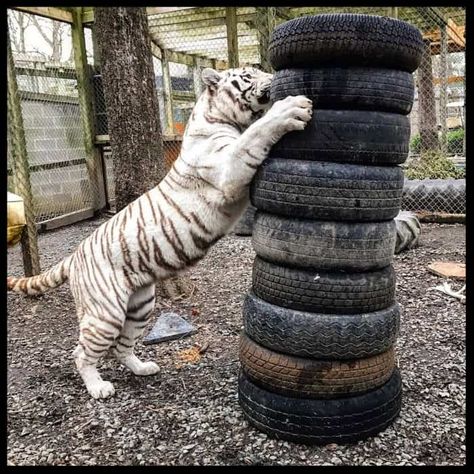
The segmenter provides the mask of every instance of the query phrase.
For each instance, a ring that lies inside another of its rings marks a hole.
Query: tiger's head
[[[210,68],[203,69],[202,74],[202,79],[207,89],[208,103],[211,113],[213,108],[245,128],[265,113],[270,107],[270,87],[273,75],[252,67],[242,67],[219,72]]]

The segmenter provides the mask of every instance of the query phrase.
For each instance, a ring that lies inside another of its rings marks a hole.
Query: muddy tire
[[[394,353],[393,348],[381,354],[366,358],[343,361],[325,361],[291,356],[270,350],[256,343],[243,332],[240,337],[239,356],[242,369],[247,377],[258,386],[266,390],[282,395],[298,398],[339,398],[357,395],[381,387],[390,377],[395,367]]]

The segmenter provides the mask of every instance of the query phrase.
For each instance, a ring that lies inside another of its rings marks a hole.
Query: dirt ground
[[[158,376],[136,377],[109,358],[100,365],[103,378],[115,384],[116,396],[103,401],[91,400],[74,367],[71,354],[78,334],[73,301],[67,284],[41,297],[30,298],[8,293],[8,464],[13,465],[400,465],[461,465],[465,462],[465,307],[457,300],[430,289],[444,280],[426,271],[426,265],[435,260],[465,261],[465,226],[459,225],[423,224],[420,247],[394,257],[397,274],[397,298],[403,309],[400,334],[396,345],[404,392],[401,415],[391,426],[377,436],[353,445],[304,446],[273,439],[247,425],[237,401],[238,339],[242,328],[241,305],[251,282],[251,271],[254,254],[249,237],[229,236],[220,241],[190,273],[197,290],[188,300],[168,303],[162,306],[184,316],[197,328],[197,333],[181,340],[146,346],[139,342],[137,352],[142,358],[156,360],[162,369]],[[79,242],[106,219],[99,218],[40,235],[41,265],[45,270],[71,252]],[[22,275],[21,251],[16,247],[8,251],[8,274]],[[182,351],[209,344],[200,359],[184,360]],[[159,313],[159,307],[149,325],[150,329]]]

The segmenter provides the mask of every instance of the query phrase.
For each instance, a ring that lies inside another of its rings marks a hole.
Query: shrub
[[[421,141],[420,134],[417,134],[413,136],[410,142],[410,151],[415,154],[419,154],[420,153],[421,145]]]
[[[462,154],[463,150],[464,128],[461,128],[447,132],[447,151],[448,155],[458,155]],[[421,141],[420,134],[415,134],[412,138],[410,142],[410,152],[414,154],[420,154],[421,150]]]
[[[449,155],[462,154],[463,150],[464,129],[460,128],[447,133],[447,151]]]
[[[411,166],[405,170],[405,176],[409,179],[445,179],[452,178],[457,179],[465,177],[465,171],[456,167],[447,157],[438,151],[427,151],[422,153],[419,160]]]

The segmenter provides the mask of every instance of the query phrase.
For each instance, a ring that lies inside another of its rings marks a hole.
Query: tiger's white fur
[[[141,336],[155,302],[155,283],[178,273],[200,260],[212,245],[232,229],[249,203],[249,185],[258,167],[266,158],[271,147],[287,132],[303,129],[312,116],[312,102],[304,96],[291,96],[277,102],[269,109],[269,92],[272,76],[253,68],[231,69],[220,73],[208,68],[203,70],[202,78],[206,87],[195,106],[183,137],[181,153],[164,179],[156,186],[123,209],[81,242],[74,253],[43,274],[29,278],[7,278],[7,289],[31,295],[39,294],[68,280],[75,301],[79,323],[79,343],[73,354],[76,366],[91,396],[95,398],[105,398],[114,394],[114,385],[102,379],[97,369],[98,360],[110,350],[117,359],[137,375],[156,374],[159,370],[157,363],[140,361],[133,352],[135,343]]]

